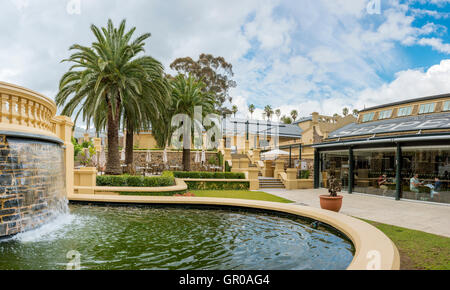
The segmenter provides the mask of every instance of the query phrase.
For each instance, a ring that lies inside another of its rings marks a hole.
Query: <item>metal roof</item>
[[[260,120],[256,120],[238,119],[232,118],[226,120],[223,125],[223,131],[224,135],[234,135],[232,134],[245,135],[246,133],[246,122],[249,121],[249,133],[255,136],[258,132],[261,135],[267,134],[268,136],[277,134],[281,137],[286,137],[301,138],[303,130],[299,127],[295,125],[276,122],[271,122]]]
[[[450,112],[445,113],[432,114],[413,116],[401,118],[389,119],[365,123],[352,123],[329,134],[328,139],[337,138],[341,138],[374,134],[399,132],[414,131],[438,129],[450,129]]]
[[[446,93],[448,94],[443,94],[430,96],[417,98],[400,101],[371,107],[367,108],[364,109],[359,111],[361,113],[369,111],[383,108],[387,107],[400,105],[418,102],[430,100],[435,100],[443,98],[447,98],[450,97],[450,93]]]

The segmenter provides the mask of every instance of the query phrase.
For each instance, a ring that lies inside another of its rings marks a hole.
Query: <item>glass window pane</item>
[[[398,115],[398,117],[408,116],[411,115],[412,111],[412,106],[410,106],[408,107],[400,108],[397,115]]]
[[[444,104],[443,112],[444,111],[449,111],[450,109],[450,101],[446,101]]]
[[[349,151],[331,151],[327,152],[321,153],[321,178],[323,187],[328,187],[327,180],[332,176],[334,176],[341,182],[343,190],[348,190],[349,156]]]
[[[395,174],[396,148],[369,148],[371,149],[354,150],[355,161],[354,192],[378,195],[394,197],[396,192]]]
[[[446,203],[450,203],[450,179],[449,175],[450,169],[450,146],[430,146],[426,147],[403,147],[402,174],[402,180],[403,198],[410,199]]]

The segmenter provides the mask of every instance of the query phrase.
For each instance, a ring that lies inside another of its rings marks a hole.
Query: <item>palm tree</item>
[[[137,104],[142,104],[142,96],[150,91],[152,87],[161,86],[160,82],[152,82],[153,77],[159,79],[162,69],[161,65],[149,56],[138,57],[138,54],[144,51],[145,40],[150,37],[150,33],[144,34],[132,40],[136,27],[131,28],[128,32],[125,31],[126,21],[122,21],[118,28],[114,27],[113,22],[109,19],[107,27],[100,29],[94,25],[90,27],[96,39],[90,48],[76,44],[69,49],[76,51],[65,61],[75,63],[61,79],[57,96],[55,100],[59,106],[64,106],[62,114],[68,116],[72,116],[76,110],[75,122],[81,113],[83,118],[88,124],[92,119],[97,126],[103,123],[107,129],[108,145],[108,152],[106,168],[106,174],[118,175],[122,173],[119,152],[119,136],[120,120],[123,113],[132,108],[138,111]]]
[[[171,82],[172,86],[172,104],[171,113],[172,115],[181,114],[187,114],[193,121],[194,117],[194,111],[195,107],[201,106],[203,115],[214,112],[215,104],[214,96],[204,91],[205,83],[196,80],[191,74],[187,78],[183,75],[179,75]],[[183,136],[183,171],[190,171],[190,154],[191,138],[188,136]]]
[[[292,120],[291,117],[284,115],[281,117],[281,122],[285,124],[292,124]]]
[[[276,117],[277,115],[278,121],[280,121],[281,111],[280,109],[276,109],[275,112]]]
[[[344,109],[343,107],[343,115],[344,117],[348,115],[349,113],[349,109],[345,107]]]
[[[250,113],[252,119],[252,116],[255,110],[255,105],[251,104],[250,104],[248,108],[248,109]]]
[[[231,110],[234,116],[234,118],[236,118],[236,114],[238,111],[238,107],[235,105],[233,105],[232,108],[232,110]]]
[[[271,106],[269,105],[267,105],[264,109],[264,111],[266,114],[268,120],[271,119],[272,116],[274,112]]]
[[[291,114],[291,119],[292,117],[293,122],[295,122],[298,116],[298,111],[296,110],[292,110],[290,114]]]

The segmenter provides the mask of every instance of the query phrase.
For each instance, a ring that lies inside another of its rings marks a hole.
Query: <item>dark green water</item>
[[[71,215],[61,216],[58,220],[35,231],[20,234],[8,240],[0,241],[0,269],[65,269],[70,261],[66,256],[69,251],[79,251],[81,269],[243,269],[247,270],[308,269],[345,269],[353,258],[353,248],[351,243],[321,227],[314,229],[301,219],[280,216],[268,213],[240,211],[221,209],[164,208],[110,207],[70,205]]]

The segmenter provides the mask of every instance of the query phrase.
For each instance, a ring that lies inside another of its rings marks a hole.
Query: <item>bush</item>
[[[308,170],[303,170],[299,172],[299,179],[309,179],[310,175],[310,171]]]
[[[220,181],[222,182],[214,181],[185,181],[187,185],[189,190],[249,190],[249,182],[226,182]]]
[[[110,176],[106,175],[102,176],[97,176],[96,182],[97,186],[129,187],[160,187],[171,186],[175,185],[175,181],[173,176],[167,174],[160,177],[154,177],[132,176],[128,175]]]
[[[245,179],[245,175],[244,173],[224,172],[189,172],[175,171],[177,172],[173,172],[174,177],[179,178],[184,178],[203,179]]]
[[[229,161],[225,161],[225,172],[231,172],[231,168],[228,162]]]

